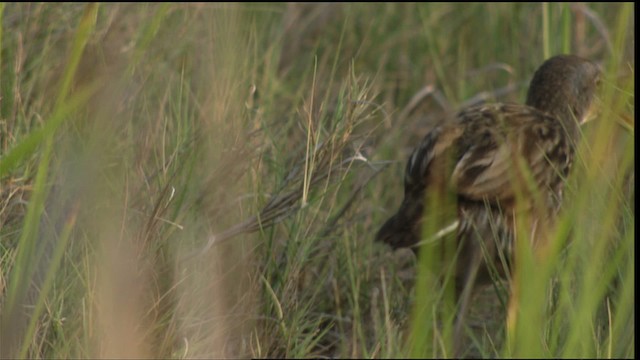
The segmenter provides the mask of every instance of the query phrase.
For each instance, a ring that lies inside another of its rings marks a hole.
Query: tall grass
[[[41,358],[98,357],[346,357],[451,356],[454,306],[451,291],[430,275],[448,269],[439,258],[427,255],[417,261],[409,251],[393,251],[372,241],[376,230],[401,201],[404,163],[413,146],[431,128],[462,105],[493,100],[521,102],[533,70],[549,55],[569,51],[600,62],[605,72],[601,116],[585,126],[574,170],[567,182],[565,205],[552,235],[555,246],[542,264],[523,265],[521,308],[512,342],[505,341],[504,309],[492,288],[477,295],[468,326],[470,348],[457,351],[484,356],[634,357],[634,153],[633,118],[634,27],[631,4],[388,4],[129,4],[107,5],[53,4],[4,4],[0,14],[0,356]]]

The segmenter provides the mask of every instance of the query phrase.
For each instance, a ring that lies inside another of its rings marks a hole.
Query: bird
[[[424,199],[429,192],[449,192],[455,203],[456,228],[455,239],[459,252],[455,267],[455,290],[459,305],[454,333],[454,341],[461,336],[464,314],[469,306],[472,292],[476,285],[492,281],[492,272],[504,277],[513,266],[516,231],[514,224],[525,211],[531,219],[532,243],[543,247],[546,240],[541,228],[551,225],[561,206],[564,182],[571,168],[580,134],[580,126],[597,114],[597,91],[602,76],[598,64],[574,55],[556,55],[546,60],[535,72],[529,85],[525,104],[497,103],[478,105],[462,109],[453,118],[428,132],[412,152],[406,164],[404,176],[404,198],[397,212],[384,223],[376,235],[376,240],[386,243],[394,249],[407,247],[418,253],[421,242],[422,227],[427,216],[441,210],[429,208]]]

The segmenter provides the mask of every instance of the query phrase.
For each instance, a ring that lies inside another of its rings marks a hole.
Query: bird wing
[[[422,191],[434,181],[434,175],[445,175],[443,174],[435,174],[443,171],[438,166],[434,166],[434,162],[438,163],[445,157],[451,154],[451,150],[459,140],[464,131],[464,127],[454,124],[446,124],[437,127],[428,133],[411,155],[405,169],[405,197],[422,196]]]
[[[541,112],[524,106],[512,105],[494,105],[469,109],[459,114],[458,118],[459,124],[465,128],[465,133],[462,137],[463,143],[459,144],[459,158],[451,175],[451,182],[459,194],[471,200],[494,199],[500,201],[513,200],[515,192],[515,184],[523,185],[531,183],[532,178],[538,190],[550,185],[568,168],[567,140],[561,127],[556,120]]]

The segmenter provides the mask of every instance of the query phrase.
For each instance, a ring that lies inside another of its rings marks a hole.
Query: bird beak
[[[580,124],[583,125],[588,122],[600,116],[604,113],[604,104],[600,98],[596,97],[589,108],[587,112],[583,118]],[[634,133],[634,117],[628,113],[616,112],[607,112],[612,115],[615,122],[629,132]]]
[[[598,97],[596,96],[591,103],[591,104],[585,115],[583,117],[581,123],[580,121],[580,125],[583,125],[588,122],[596,118],[602,113],[603,105],[602,100]]]

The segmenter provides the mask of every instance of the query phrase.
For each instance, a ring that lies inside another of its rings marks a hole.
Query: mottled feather
[[[521,200],[518,211],[527,210],[531,218],[533,242],[544,241],[544,232],[539,231],[540,223],[550,224],[561,204],[563,182],[570,170],[580,123],[585,122],[590,116],[600,75],[598,67],[589,61],[570,55],[561,55],[549,59],[536,71],[530,85],[526,105],[510,104],[490,104],[463,109],[451,120],[429,132],[417,146],[407,162],[404,181],[404,198],[397,212],[384,223],[375,238],[397,248],[411,246],[415,252],[419,243],[424,214],[440,209],[425,209],[424,199],[427,191],[435,192],[450,191],[457,197],[457,240],[460,250],[456,270],[456,290],[462,301],[456,327],[456,339],[460,335],[463,316],[469,303],[474,284],[490,279],[488,263],[502,274],[508,273],[515,241],[516,200]],[[506,258],[506,268],[501,260]]]

